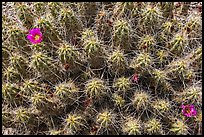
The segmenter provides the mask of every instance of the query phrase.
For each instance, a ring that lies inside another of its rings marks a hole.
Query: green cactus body
[[[61,36],[60,35],[57,31],[56,27],[52,25],[50,20],[48,18],[50,17],[48,16],[45,18],[40,18],[38,19],[36,24],[35,26],[41,29],[42,33],[44,37],[43,36],[44,41],[48,41],[52,42],[55,41],[59,41],[61,40]]]
[[[97,78],[94,78],[89,81],[88,82],[86,85],[86,88],[85,89],[88,96],[92,98],[96,98],[98,99],[102,97],[106,92],[106,86],[104,85],[104,81],[101,80]]]
[[[202,135],[202,129],[202,30],[202,2],[81,2],[2,2],[2,127],[2,134],[57,135],[167,135],[171,134],[178,135]]]
[[[130,89],[130,84],[131,84],[129,80],[129,78],[121,77],[122,78],[118,78],[115,83],[114,86],[118,91],[121,91],[125,93]]]
[[[28,6],[26,4],[22,3],[21,4],[17,4],[17,13],[19,18],[23,24],[23,25],[29,29],[32,28],[34,21],[34,16],[32,12]]]
[[[26,59],[22,56],[17,54],[12,55],[14,56],[10,56],[10,62],[13,67],[14,68],[20,73],[22,73],[20,74],[25,76],[26,75],[25,72],[28,67],[27,66],[27,60],[24,60]]]
[[[123,97],[119,95],[115,94],[113,94],[113,99],[115,103],[116,106],[123,107],[125,105],[125,101]]]
[[[57,18],[58,14],[59,15],[58,11],[59,11],[61,7],[62,9],[62,3],[60,2],[49,2],[48,5],[49,11],[50,9],[51,15],[55,18]]]
[[[33,94],[41,91],[42,89],[37,81],[36,81],[29,79],[30,80],[25,80],[21,89],[24,95],[29,95],[29,96]]]
[[[100,126],[99,130],[100,129],[102,130],[106,129],[111,130],[116,123],[116,114],[115,114],[112,112],[108,110],[106,110],[102,112],[97,115],[96,120],[96,124],[97,122]],[[102,132],[98,130],[97,132]]]
[[[153,37],[148,35],[147,35],[142,38],[141,39],[139,43],[140,43],[139,46],[140,51],[141,50],[145,50],[149,51],[155,48],[151,47],[155,44],[155,41]]]
[[[11,44],[16,47],[16,46],[21,49],[29,51],[29,47],[27,45],[26,34],[25,36],[26,31],[21,29],[20,28],[13,25],[11,26],[9,26],[8,32],[7,32],[9,36],[10,34],[9,40],[11,41],[10,44]]]
[[[62,83],[56,86],[56,90],[54,94],[58,97],[64,101],[71,103],[72,101],[72,104],[75,100],[76,102],[78,89],[73,82],[70,81],[66,83]]]
[[[5,71],[3,76],[4,78],[2,79],[4,79],[11,82],[17,82],[18,79],[20,79],[20,75],[13,67],[9,66]]]
[[[177,122],[172,123],[172,128],[171,126],[170,130],[173,134],[180,135],[187,135],[188,133],[188,126],[183,122],[185,121],[179,120],[175,121]]]
[[[45,54],[41,52],[37,52],[32,55],[32,60],[30,66],[31,67],[35,69],[40,72],[42,72],[46,69],[51,66],[51,63],[52,59]]]
[[[65,128],[65,129],[68,128],[75,132],[78,131],[83,127],[84,127],[85,122],[86,122],[81,115],[77,114],[69,114],[65,120],[65,125],[66,123]]]
[[[19,87],[15,84],[8,83],[4,83],[2,89],[2,96],[3,94],[2,98],[5,100],[10,101],[15,101],[15,97],[20,91]]]
[[[115,22],[114,21],[113,28],[113,38],[114,46],[119,47],[125,50],[126,51],[130,50],[130,26],[127,21],[123,20],[119,20]]]
[[[61,11],[61,16],[59,18],[60,23],[62,23],[65,27],[66,25],[66,36],[70,38],[81,31],[82,29],[82,24],[78,18],[76,16],[72,10],[68,8],[62,8]]]
[[[68,62],[73,64],[74,62],[74,61],[78,60],[78,57],[79,53],[73,49],[73,47],[67,44],[63,44],[62,46],[61,44],[61,48],[60,46],[57,52],[59,56],[59,58],[62,63],[66,63]]]
[[[146,70],[150,69],[152,62],[152,57],[148,54],[150,53],[140,53],[137,57],[133,58],[130,64],[130,67],[135,69],[136,71],[140,71],[140,70],[143,72]],[[142,68],[144,70],[141,70]]]
[[[108,59],[109,65],[109,66],[112,72],[120,73],[124,72],[124,71],[127,67],[128,63],[127,65],[127,61],[125,57],[123,52],[119,50],[117,50],[113,52],[112,55],[109,56],[109,61]]]
[[[131,117],[127,119],[124,123],[122,130],[123,132],[129,135],[141,135],[142,129],[141,121],[132,117]]]
[[[159,113],[157,114],[165,116],[165,114],[167,114],[170,109],[170,103],[168,101],[164,100],[160,100],[162,99],[158,100],[157,100],[152,103],[152,107],[156,113]]]
[[[35,11],[37,15],[43,15],[45,12],[46,8],[45,7],[45,3],[43,2],[35,2],[33,6],[34,6]]]
[[[148,104],[150,103],[150,95],[146,94],[148,93],[142,92],[138,92],[137,94],[136,92],[132,101],[132,103],[134,107],[137,111],[143,109],[144,110],[148,108]]]

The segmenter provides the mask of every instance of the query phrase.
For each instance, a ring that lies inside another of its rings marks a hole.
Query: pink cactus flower
[[[34,28],[30,30],[28,36],[27,34],[27,39],[29,39],[32,44],[36,44],[41,42],[42,40],[42,34],[40,30],[40,28]]]
[[[138,74],[135,73],[132,78],[132,82],[135,82],[133,83],[138,82],[138,78],[139,80],[138,75]]]
[[[196,116],[197,112],[194,106],[195,105],[182,105],[182,113],[187,117],[191,117]]]

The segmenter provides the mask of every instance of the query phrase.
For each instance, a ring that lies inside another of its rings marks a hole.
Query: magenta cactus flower
[[[197,112],[194,106],[195,105],[182,105],[182,112],[185,116],[190,117],[196,116]]]
[[[40,30],[40,28],[34,28],[30,30],[28,35],[27,38],[28,39],[29,39],[32,44],[36,44],[41,42],[42,40],[42,34]]]
[[[135,82],[133,83],[138,82],[138,78],[139,80],[138,75],[138,74],[135,73],[132,78],[132,82]]]

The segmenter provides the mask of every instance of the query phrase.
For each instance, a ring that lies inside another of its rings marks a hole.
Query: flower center
[[[39,35],[35,35],[35,40],[39,40],[40,36]]]
[[[185,112],[189,114],[191,112],[190,108],[186,107],[188,108],[185,108]]]

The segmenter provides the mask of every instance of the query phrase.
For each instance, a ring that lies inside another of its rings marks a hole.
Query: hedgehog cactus
[[[35,69],[36,70],[40,72],[44,72],[45,69],[49,69],[49,66],[50,68],[52,64],[51,63],[52,59],[45,54],[41,52],[37,52],[35,53],[31,56],[32,60],[30,66],[30,67]]]
[[[180,135],[193,135],[202,134],[202,18],[202,2],[196,2],[72,2],[2,2],[2,124],[3,134],[20,134],[73,135],[165,135],[169,134]]]
[[[18,80],[16,79],[20,79],[20,75],[13,67],[9,66],[4,72],[3,78],[4,76],[6,80],[12,82],[12,81],[15,82]]]
[[[55,87],[56,90],[54,94],[55,95],[61,99],[62,100],[67,102],[69,100],[76,101],[77,97],[77,95],[78,89],[72,81],[68,81],[70,82],[62,83],[61,83]]]
[[[16,95],[20,92],[20,89],[18,85],[17,84],[5,83],[4,83],[2,87],[2,96],[5,101],[7,101],[12,102],[16,100],[16,97],[15,99]]]
[[[110,55],[108,60],[109,66],[111,72],[122,73],[124,72],[127,67],[128,63],[127,65],[127,61],[123,52],[119,50],[117,50],[113,52],[112,55]]]
[[[16,6],[17,11],[17,15],[23,24],[23,25],[29,29],[33,26],[34,20],[34,16],[30,8],[27,4],[23,3],[19,4],[18,2]]]
[[[152,106],[155,112],[161,115],[167,114],[167,113],[170,109],[170,103],[168,101],[164,100],[160,100],[162,99],[158,100],[157,100],[152,103]]]
[[[116,86],[113,86],[117,89],[115,90],[126,92],[130,89],[130,83],[129,78],[121,77],[122,78],[118,78],[116,81],[114,85]]]
[[[152,134],[157,134],[155,135],[162,134],[162,126],[159,120],[154,118],[149,120],[145,123],[145,129],[147,132],[147,133],[151,135]]]
[[[99,98],[97,99],[101,98],[105,93],[106,95],[106,86],[103,84],[105,84],[104,81],[101,80],[97,78],[94,78],[89,81],[88,82],[86,85],[86,89],[85,87],[86,93],[87,95],[92,98]]]
[[[84,123],[86,122],[81,115],[77,114],[69,114],[65,119],[65,128],[64,126],[65,129],[68,128],[72,130],[74,132],[76,132],[80,130],[82,128],[79,128],[85,126]]]
[[[141,135],[142,126],[141,125],[141,121],[138,119],[136,119],[132,117],[128,118],[127,119],[124,123],[124,124],[122,128],[123,132],[129,135]]]
[[[42,89],[37,81],[30,79],[26,80],[25,80],[23,84],[21,89],[23,93],[23,94],[27,95],[31,95],[38,92],[42,90]]]
[[[117,128],[115,127],[116,125],[116,114],[115,114],[109,110],[104,110],[104,111],[98,114],[96,118],[96,123],[100,125],[100,126],[97,132],[103,132],[99,130],[109,130],[109,131],[113,129],[113,128]]]
[[[77,34],[79,34],[79,31],[83,30],[82,29],[82,23],[77,17],[72,9],[67,7],[65,7],[61,9],[61,13],[59,19],[60,23],[64,26],[67,26],[65,27],[66,29],[64,30],[66,35],[65,36],[70,39],[71,38]]]
[[[137,71],[141,73],[144,73],[151,69],[152,61],[152,57],[148,54],[150,53],[143,52],[141,53],[137,56],[138,57],[133,58],[130,64],[130,67],[135,69],[135,71]]]
[[[123,49],[128,50],[130,49],[130,26],[127,21],[123,20],[120,20],[116,21],[113,25],[113,35],[114,45],[115,47],[119,47]]]
[[[179,135],[187,135],[188,133],[188,128],[189,130],[188,126],[184,123],[184,121],[178,119],[178,120],[173,123],[172,124],[170,131],[174,134]]]
[[[151,99],[149,94],[143,91],[141,91],[136,93],[135,93],[134,97],[132,101],[133,106],[134,106],[137,111],[142,109],[145,110],[147,109],[149,105],[148,104],[150,103],[150,99]]]
[[[73,62],[72,63],[78,59],[78,55],[79,53],[78,52],[74,50],[72,46],[68,44],[62,44],[59,48],[57,52],[59,56],[60,61],[63,63],[71,62],[69,63]]]
[[[16,119],[15,118],[15,122],[19,123],[20,124],[27,124],[30,118],[29,113],[26,109],[22,108],[18,108],[14,113],[16,114],[14,114]]]

